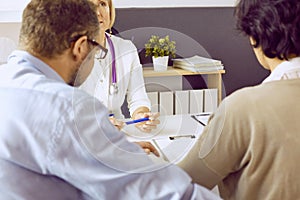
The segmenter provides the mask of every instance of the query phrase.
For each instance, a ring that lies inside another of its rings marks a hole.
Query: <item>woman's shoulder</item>
[[[128,48],[128,47],[132,48],[136,48],[132,41],[127,39],[124,39],[118,36],[113,35],[112,34],[111,39],[115,45],[118,45],[118,47],[124,47]]]

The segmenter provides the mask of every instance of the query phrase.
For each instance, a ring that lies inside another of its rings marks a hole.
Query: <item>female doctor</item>
[[[115,20],[115,9],[111,0],[91,0],[98,5],[98,17],[100,25],[100,40],[101,44],[108,49],[108,53],[105,59],[99,60],[95,59],[95,63],[92,71],[86,81],[81,86],[81,88],[101,101],[105,105],[106,105],[115,118],[118,119],[124,118],[121,109],[123,103],[126,95],[127,95],[128,108],[132,119],[138,119],[146,117],[150,119],[149,121],[136,124],[137,127],[144,132],[149,132],[156,127],[156,125],[160,123],[158,119],[159,113],[150,113],[150,102],[146,93],[143,76],[142,69],[136,48],[132,42],[106,33],[105,30],[110,30],[110,33]],[[118,128],[120,125],[117,120],[111,120]]]

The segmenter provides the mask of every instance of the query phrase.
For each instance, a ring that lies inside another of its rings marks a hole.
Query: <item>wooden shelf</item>
[[[165,71],[154,71],[153,67],[143,67],[143,73],[144,77],[152,77],[169,76],[175,76],[192,75],[198,75],[215,74],[224,74],[225,72],[225,70],[212,71],[204,72],[194,72],[178,68],[170,67]]]
[[[225,70],[210,71],[204,72],[194,72],[178,68],[170,67],[165,71],[154,71],[153,67],[143,67],[143,74],[145,78],[158,77],[167,77],[174,76],[193,75],[207,75],[207,87],[210,88],[217,88],[218,90],[218,103],[220,103],[222,99],[222,74],[225,74]]]

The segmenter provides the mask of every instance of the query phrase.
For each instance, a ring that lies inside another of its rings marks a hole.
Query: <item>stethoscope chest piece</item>
[[[110,86],[109,91],[110,95],[113,95],[118,93],[118,87],[116,83],[112,83]]]

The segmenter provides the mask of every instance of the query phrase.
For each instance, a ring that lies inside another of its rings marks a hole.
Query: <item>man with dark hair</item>
[[[248,87],[235,92],[223,100],[216,112],[212,115],[206,128],[193,149],[180,166],[186,170],[196,182],[210,188],[218,184],[221,197],[225,199],[247,200],[262,199],[300,199],[300,181],[298,174],[300,167],[298,160],[300,153],[300,129],[299,122],[300,108],[299,104],[300,98],[300,7],[299,0],[240,0],[236,6],[237,28],[248,37],[258,60],[264,68],[271,71],[270,76],[265,79],[262,84],[252,87]]]
[[[90,73],[94,58],[102,59],[106,56],[107,50],[99,44],[99,23],[97,18],[95,5],[86,0],[31,0],[24,11],[20,36],[19,50],[13,52],[10,56],[7,64],[0,67],[0,91],[1,101],[0,124],[0,200],[80,200],[87,199],[91,200],[110,199],[214,199],[218,198],[205,188],[191,183],[191,179],[184,171],[173,165],[161,165],[153,163],[140,146],[144,147],[155,153],[153,146],[149,143],[142,143],[138,145],[127,141],[125,135],[117,130],[108,119],[108,111],[98,100],[79,89],[72,87],[80,85]]]

